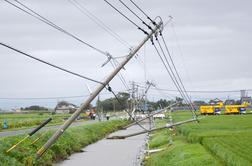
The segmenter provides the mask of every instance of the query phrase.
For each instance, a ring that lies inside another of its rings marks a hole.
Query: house
[[[22,110],[18,108],[19,109],[15,109],[16,114],[17,113],[21,113],[22,111]]]
[[[70,103],[65,101],[61,101],[60,103],[59,101],[55,108],[55,113],[60,114],[71,114],[75,112],[78,108],[76,105]]]
[[[210,106],[211,105],[215,105],[221,102],[223,102],[223,101],[217,98],[214,99],[209,101]]]
[[[223,103],[226,105],[235,105],[236,103],[236,101],[232,99],[228,99]]]
[[[246,102],[251,103],[252,100],[251,97],[241,97],[241,103]]]

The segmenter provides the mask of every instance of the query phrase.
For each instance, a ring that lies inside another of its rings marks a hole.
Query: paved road
[[[19,130],[13,131],[0,132],[0,137],[13,136],[21,134],[29,133],[30,131],[34,129],[35,128],[32,128],[30,129]],[[88,124],[97,122],[99,121],[90,120],[89,121],[81,122],[75,122],[69,127],[84,125],[84,124]],[[44,127],[44,128],[40,130],[43,130],[52,129],[60,127],[62,125],[56,125],[54,126]]]
[[[84,153],[77,153],[70,156],[69,160],[66,160],[60,163],[55,164],[55,166],[84,166],[82,165],[89,166],[126,166],[139,165],[139,160],[137,159],[140,153],[143,152],[145,146],[146,140],[146,135],[141,135],[133,137],[122,140],[110,140],[104,139],[94,144],[90,145],[83,149]],[[116,132],[110,135],[122,135],[132,133],[139,131],[143,131],[142,130],[139,126],[135,125],[126,130],[121,130]]]

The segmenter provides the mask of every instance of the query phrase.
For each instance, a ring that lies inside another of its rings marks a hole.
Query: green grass
[[[84,147],[103,138],[108,134],[127,124],[127,121],[120,121],[110,121],[84,125],[83,126],[73,127],[67,130],[63,135],[47,152],[41,159],[37,160],[35,155],[37,150],[50,138],[54,131],[50,131],[43,136],[41,140],[38,141],[35,145],[31,145],[31,142],[37,138],[40,134],[35,134],[31,139],[26,141],[19,146],[15,149],[8,153],[5,152],[10,147],[24,137],[24,135],[15,136],[9,137],[5,137],[0,140],[0,160],[1,166],[17,165],[17,166],[46,165],[52,165],[53,162],[60,160],[65,159],[72,153],[80,151]]]
[[[167,165],[194,165],[198,166],[203,165],[219,165],[242,166],[247,166],[252,165],[252,160],[251,156],[252,152],[252,115],[230,115],[212,116],[208,116],[200,120],[200,123],[189,123],[177,127],[177,136],[173,137],[174,143],[172,146],[168,146],[168,139],[170,133],[164,130],[155,133],[151,139],[150,144],[150,148],[165,148],[165,151],[154,154],[150,156],[150,159],[146,160],[145,164],[149,166],[152,165],[164,165],[168,163]],[[188,119],[192,117],[190,113],[186,112],[174,112],[173,115],[175,121],[179,121]],[[179,157],[185,153],[189,155],[184,159]],[[184,141],[181,142],[181,137],[184,137]],[[180,161],[177,164],[176,161]]]

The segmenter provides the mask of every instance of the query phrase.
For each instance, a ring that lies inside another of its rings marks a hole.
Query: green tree
[[[195,101],[192,103],[196,106],[206,105],[207,103],[205,101],[197,100],[199,101]]]
[[[102,101],[99,101],[99,107],[102,107],[104,111],[108,111],[117,110],[121,111],[128,108],[128,104],[127,104],[130,97],[130,93],[120,92],[116,95],[117,99],[115,97],[113,98],[106,99]]]

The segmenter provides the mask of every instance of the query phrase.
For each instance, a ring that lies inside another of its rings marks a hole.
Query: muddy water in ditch
[[[66,160],[60,163],[55,164],[55,166],[111,166],[126,166],[139,165],[139,155],[144,149],[145,142],[147,137],[145,136],[147,135],[141,135],[133,137],[122,140],[110,140],[104,139],[94,144],[90,145],[83,149],[84,152],[71,155],[68,160]],[[131,127],[126,130],[121,130],[111,134],[110,136],[113,135],[121,135],[128,134],[140,131],[144,130],[143,129],[136,125]],[[145,125],[146,129],[148,126]]]

